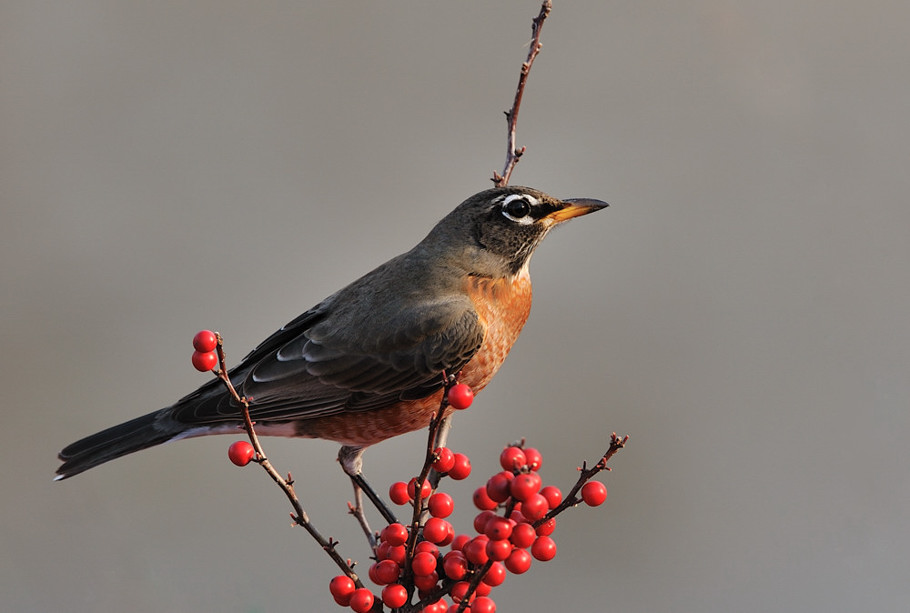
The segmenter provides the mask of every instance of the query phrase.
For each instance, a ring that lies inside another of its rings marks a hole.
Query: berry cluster
[[[610,449],[591,470],[583,466],[578,481],[565,500],[560,489],[552,485],[544,485],[539,473],[543,460],[539,451],[521,444],[510,445],[500,453],[500,470],[472,493],[473,504],[479,511],[473,521],[474,534],[457,534],[447,518],[454,512],[454,501],[448,493],[438,491],[427,477],[431,467],[438,477],[464,480],[471,474],[470,458],[441,445],[428,454],[421,476],[393,483],[388,492],[393,504],[412,507],[413,524],[390,523],[378,534],[368,578],[382,588],[379,597],[360,583],[350,564],[336,555],[333,540],[324,541],[306,520],[301,507],[296,504],[295,522],[307,526],[312,535],[348,574],[335,576],[328,587],[335,602],[358,613],[382,610],[383,605],[397,611],[495,613],[496,604],[489,596],[493,588],[503,583],[508,573],[522,574],[528,571],[534,559],[544,562],[556,557],[556,544],[552,538],[558,513],[583,502],[592,507],[601,505],[607,498],[606,486],[590,478],[606,468],[606,462],[628,440],[613,433]],[[203,330],[194,337],[193,365],[200,371],[214,371],[248,412],[246,401],[235,394],[222,363],[218,369],[221,338],[214,332]],[[284,481],[265,458],[256,440],[257,447],[242,439],[229,445],[228,458],[239,467],[254,461],[270,472],[295,504],[297,502],[290,475]],[[459,411],[472,405],[474,393],[468,385],[450,382],[438,419],[446,405]],[[251,439],[256,439],[248,413],[244,414]],[[431,423],[431,441],[435,432]]]
[[[448,493],[432,490],[429,481],[418,486],[417,479],[393,483],[389,491],[391,500],[398,505],[419,505],[426,518],[417,529],[417,538],[411,539],[412,529],[400,523],[389,524],[380,533],[374,561],[367,572],[371,582],[383,588],[377,597],[367,588],[356,588],[352,579],[342,575],[330,580],[330,591],[336,602],[359,613],[369,612],[378,598],[390,609],[421,610],[419,604],[411,604],[415,590],[424,612],[443,613],[467,599],[465,610],[474,613],[494,613],[496,604],[489,596],[493,588],[503,583],[508,573],[521,574],[529,570],[533,560],[548,561],[556,556],[556,544],[551,537],[556,525],[555,514],[581,500],[564,504],[562,492],[553,485],[543,485],[539,471],[543,458],[536,449],[514,445],[504,448],[499,459],[502,468],[473,493],[473,502],[478,511],[473,523],[475,534],[457,534],[448,519],[454,509],[454,501]],[[442,447],[435,450],[433,467],[444,476],[463,480],[471,470],[467,457]],[[601,482],[589,481],[581,489],[581,499],[590,506],[597,506],[606,500],[606,489]],[[407,546],[414,541],[410,554]]]

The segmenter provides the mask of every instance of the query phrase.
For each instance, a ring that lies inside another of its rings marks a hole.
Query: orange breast
[[[480,349],[462,371],[461,381],[469,385],[477,392],[487,385],[503,363],[512,346],[517,339],[530,313],[532,294],[531,282],[527,269],[523,269],[519,274],[512,278],[494,280],[482,278],[469,278],[466,282],[466,290],[485,329],[484,339]]]
[[[460,381],[469,385],[477,392],[487,385],[504,361],[528,317],[531,305],[531,282],[526,269],[513,278],[495,280],[469,277],[465,282],[465,290],[470,297],[485,331],[481,348],[462,370]],[[360,413],[349,413],[297,422],[295,436],[323,438],[349,445],[369,446],[391,437],[426,427],[439,406],[442,394],[442,390],[426,398],[401,402],[392,407]]]

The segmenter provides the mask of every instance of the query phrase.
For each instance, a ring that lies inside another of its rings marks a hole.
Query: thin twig
[[[255,429],[250,415],[249,400],[239,395],[230,379],[225,363],[225,356],[223,348],[223,340],[220,334],[216,332],[219,367],[215,374],[224,384],[232,397],[240,405],[246,431],[257,455],[255,459],[283,491],[296,512],[290,514],[294,523],[304,528],[317,542],[341,570],[345,574],[353,580],[358,588],[363,586],[357,574],[353,571],[352,564],[341,557],[337,551],[337,541],[327,539],[314,527],[295,492],[293,485],[293,478],[289,472],[286,479],[277,471],[266,456]]]
[[[519,80],[511,110],[505,111],[507,120],[508,138],[506,159],[502,174],[494,171],[492,180],[498,188],[507,185],[513,170],[526,149],[524,146],[518,148],[516,135],[518,115],[524,91],[532,65],[542,46],[540,40],[542,27],[552,8],[552,0],[544,0],[541,6],[539,14],[532,21],[532,37],[527,58],[521,67]]]
[[[586,462],[579,469],[579,475],[578,479],[573,487],[556,508],[552,509],[542,518],[532,523],[535,528],[556,516],[568,508],[576,506],[583,501],[577,494],[584,484],[601,471],[610,471],[607,462],[629,441],[629,436],[619,436],[614,431],[611,435],[611,443],[608,449],[594,466],[589,469]]]

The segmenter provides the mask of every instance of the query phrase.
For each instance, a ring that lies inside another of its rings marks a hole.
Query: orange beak
[[[600,210],[609,206],[607,203],[597,199],[581,198],[576,199],[569,199],[562,201],[563,207],[549,214],[544,218],[552,220],[555,223],[559,223]]]

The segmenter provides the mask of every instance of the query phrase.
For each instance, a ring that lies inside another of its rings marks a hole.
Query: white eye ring
[[[504,198],[502,202],[501,209],[502,214],[508,219],[522,225],[529,225],[534,223],[534,219],[530,214],[531,208],[538,204],[538,200],[532,196],[525,194],[513,194]],[[508,211],[510,203],[520,200],[527,204],[527,211],[522,215],[518,216],[513,214]]]

